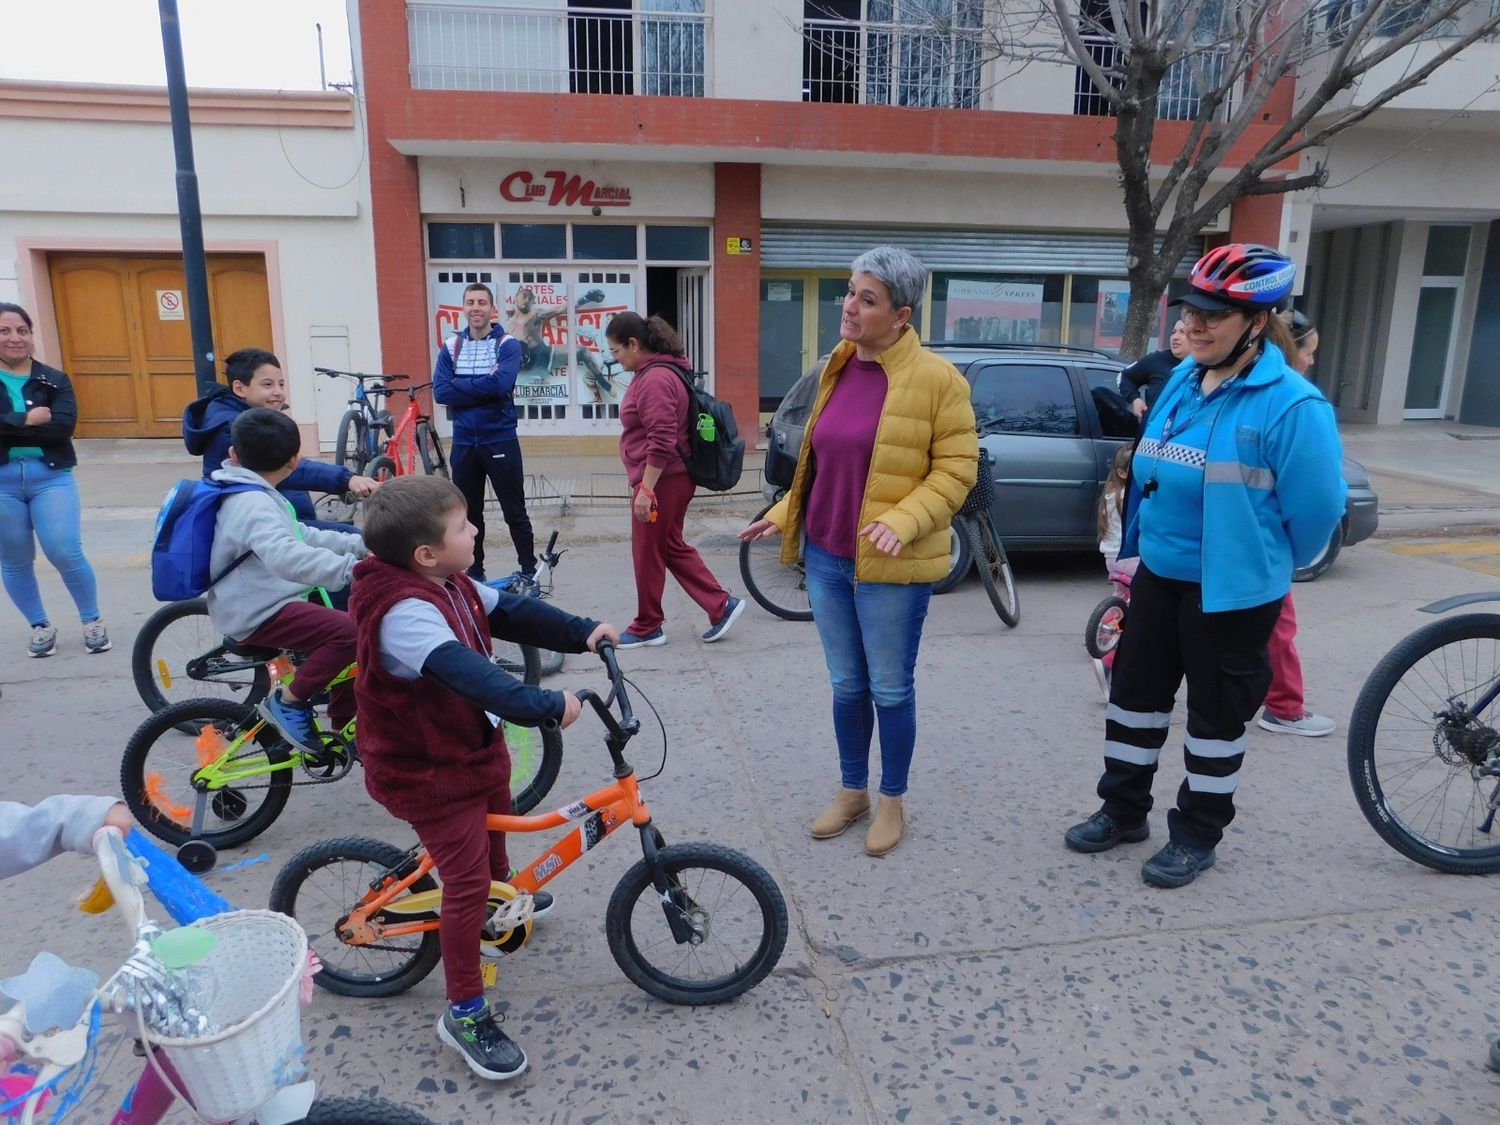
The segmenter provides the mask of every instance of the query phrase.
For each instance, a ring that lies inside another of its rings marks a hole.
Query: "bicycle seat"
[[[224,647],[227,652],[243,658],[263,662],[267,662],[280,655],[282,650],[278,648],[248,644],[236,641],[226,636],[224,640]]]

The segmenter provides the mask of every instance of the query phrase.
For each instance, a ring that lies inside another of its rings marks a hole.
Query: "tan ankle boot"
[[[811,836],[816,839],[832,838],[841,834],[854,822],[868,815],[870,807],[868,791],[841,788],[829,806],[816,818],[811,827]]]
[[[870,855],[879,856],[890,852],[901,842],[904,826],[904,806],[901,798],[880,796],[874,818],[868,830],[865,843],[866,850]]]

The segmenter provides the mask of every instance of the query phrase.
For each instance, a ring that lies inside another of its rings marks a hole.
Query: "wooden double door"
[[[52,255],[49,270],[64,368],[74,383],[79,405],[78,437],[181,437],[181,412],[197,395],[181,257],[87,254]],[[274,348],[265,261],[259,254],[208,255],[209,290],[216,360],[221,379],[223,357],[242,347]]]

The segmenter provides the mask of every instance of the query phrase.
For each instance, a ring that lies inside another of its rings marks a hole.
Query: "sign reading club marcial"
[[[568,206],[595,207],[628,207],[631,202],[631,188],[607,184],[598,184],[594,181],[564,170],[552,169],[537,174],[529,170],[519,170],[510,173],[501,180],[499,189],[502,199],[515,203],[542,203],[549,207]]]

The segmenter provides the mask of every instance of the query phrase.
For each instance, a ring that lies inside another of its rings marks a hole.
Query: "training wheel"
[[[217,861],[217,850],[206,841],[199,839],[189,841],[180,846],[177,852],[177,858],[184,868],[194,875],[201,875],[213,869]]]

